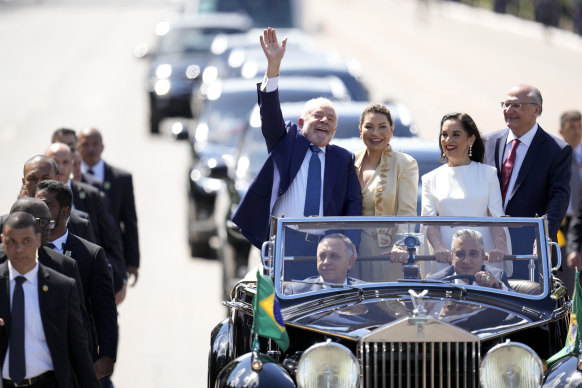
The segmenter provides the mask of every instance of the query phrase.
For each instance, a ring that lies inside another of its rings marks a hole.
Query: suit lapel
[[[0,265],[0,312],[1,316],[4,320],[5,324],[5,329],[9,334],[10,326],[10,295],[9,276],[8,265],[7,261]]]
[[[497,137],[495,149],[496,161],[496,166],[499,180],[501,183],[501,174],[503,167],[503,159],[505,151],[507,144],[507,139],[509,131],[510,130],[506,130],[503,135],[498,138]]]
[[[43,322],[43,326],[46,327],[47,323],[45,320],[47,310],[48,302],[48,298],[50,287],[49,287],[50,275],[45,269],[43,265],[39,263],[38,276],[38,286],[39,304],[41,312],[41,317]]]
[[[323,214],[325,217],[325,210],[331,200],[332,196],[332,192],[333,184],[336,180],[336,177],[339,171],[338,171],[335,155],[332,148],[328,145],[326,148],[325,159],[325,166],[323,186]]]
[[[518,172],[518,175],[515,184],[511,193],[510,193],[509,201],[517,191],[535,162],[535,161],[542,151],[543,153],[543,146],[544,140],[542,132],[539,126],[530,146],[527,151],[521,166]]]

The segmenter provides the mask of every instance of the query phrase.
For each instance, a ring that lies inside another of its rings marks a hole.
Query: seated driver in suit
[[[475,284],[484,287],[491,287],[505,290],[509,290],[506,277],[502,271],[492,267],[488,268],[484,263],[486,256],[484,252],[483,238],[481,233],[475,230],[467,229],[462,229],[455,232],[451,243],[452,261],[452,265],[437,272],[428,275],[426,279],[443,279],[454,276],[463,275],[470,275],[474,276],[474,280],[467,278],[450,279],[456,284]]]
[[[357,259],[356,247],[349,238],[340,233],[335,233],[324,236],[320,241],[317,247],[317,271],[320,276],[314,276],[307,278],[301,282],[290,282],[285,287],[284,294],[295,294],[324,289],[330,287],[320,283],[331,283],[343,285],[353,285],[362,284],[366,282],[346,276],[348,272],[352,267]]]

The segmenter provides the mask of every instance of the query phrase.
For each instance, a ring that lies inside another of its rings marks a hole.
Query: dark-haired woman
[[[417,216],[418,166],[416,160],[409,155],[393,150],[390,145],[394,129],[394,124],[389,110],[384,105],[374,104],[366,107],[361,115],[359,129],[361,138],[366,148],[356,154],[355,164],[362,190],[362,211],[364,216]],[[367,281],[393,281],[402,276],[402,262],[406,260],[408,256],[407,251],[395,245],[394,237],[398,230],[394,227],[366,229],[362,233],[359,254],[363,256],[372,255],[387,255],[386,261],[370,262],[362,265]]]
[[[501,193],[496,169],[482,163],[484,156],[484,145],[477,126],[469,115],[462,113],[451,113],[442,117],[439,138],[439,144],[444,165],[422,176],[422,216],[500,217],[504,215]],[[450,250],[452,237],[456,229],[455,227],[427,227],[427,237],[433,249],[437,260],[426,272],[433,272],[451,263],[452,256]],[[505,230],[499,226],[492,228],[477,228],[483,235],[485,253],[490,263],[503,269],[502,256],[509,252]],[[511,266],[509,262],[505,267],[507,276],[511,276]]]

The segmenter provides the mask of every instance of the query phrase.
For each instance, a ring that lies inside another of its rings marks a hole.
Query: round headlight
[[[493,387],[497,388],[510,387],[540,387],[542,383],[543,371],[543,365],[541,360],[538,356],[531,348],[526,345],[507,340],[505,344],[500,344],[494,347],[485,355],[480,368],[481,381],[482,387]]]
[[[357,360],[350,350],[340,344],[334,343],[329,340],[327,342],[314,345],[309,348],[304,352],[299,361],[296,375],[298,387],[303,388],[330,387],[358,387],[360,370]]]

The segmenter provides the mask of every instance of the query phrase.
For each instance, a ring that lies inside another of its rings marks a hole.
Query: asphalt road
[[[203,387],[206,383],[206,366],[210,331],[224,313],[219,300],[219,267],[215,261],[189,258],[186,239],[186,179],[189,154],[185,144],[147,135],[146,96],[144,90],[146,63],[135,59],[131,54],[136,43],[151,40],[154,24],[170,12],[169,2],[128,0],[106,1],[82,0],[38,0],[34,1],[0,1],[0,86],[0,156],[2,163],[2,183],[0,193],[0,212],[8,211],[19,189],[23,163],[28,157],[43,152],[54,129],[64,126],[78,129],[88,125],[102,129],[106,146],[103,158],[134,173],[142,255],[141,277],[137,286],[130,289],[126,300],[119,308],[120,335],[119,358],[113,380],[117,387]],[[554,133],[562,109],[582,108],[581,83],[582,43],[578,37],[557,31],[548,32],[536,25],[447,3],[431,3],[427,10],[412,0],[320,0],[304,2],[306,28],[321,31],[317,38],[322,49],[339,49],[343,55],[358,60],[375,99],[398,98],[410,108],[419,125],[422,137],[436,139],[441,116],[448,111],[465,111],[471,114],[484,133],[502,127],[504,122],[498,105],[511,85],[520,82],[532,83],[541,89],[545,102],[541,125]]]

